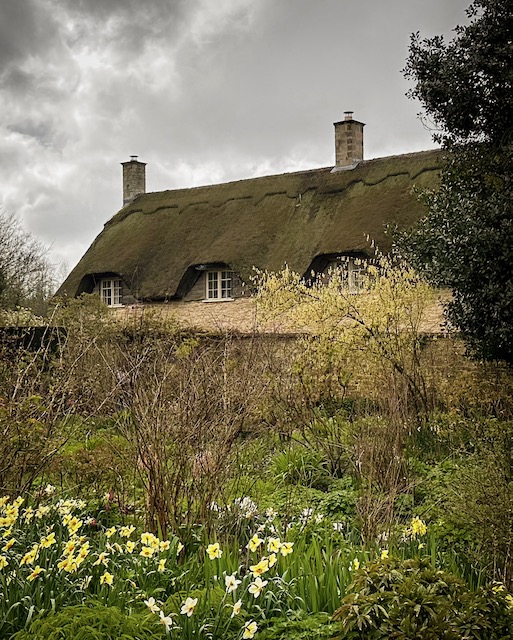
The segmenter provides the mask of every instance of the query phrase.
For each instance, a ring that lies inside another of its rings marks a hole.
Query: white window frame
[[[206,271],[205,294],[205,301],[210,302],[229,301],[233,300],[234,272],[228,269],[221,270],[212,270]]]
[[[362,290],[362,278],[365,274],[367,267],[367,263],[365,259],[348,257],[344,259],[341,265],[341,269],[343,281],[343,285],[349,293],[360,293]]]
[[[100,281],[100,298],[108,307],[119,307],[123,306],[122,301],[122,280],[119,278],[105,278]]]

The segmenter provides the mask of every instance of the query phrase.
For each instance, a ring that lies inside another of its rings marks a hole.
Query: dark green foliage
[[[334,619],[342,622],[343,633],[340,637],[346,639],[376,640],[393,638],[399,640],[462,640],[466,638],[480,638],[490,640],[505,640],[513,635],[513,610],[510,606],[506,591],[494,590],[490,587],[472,592],[464,584],[451,574],[433,568],[429,560],[416,559],[403,561],[388,559],[368,564],[356,573],[354,581],[349,588],[351,592],[342,600],[342,605],[334,614]]]
[[[440,190],[424,197],[430,211],[416,230],[403,236],[399,242],[400,249],[435,284],[449,287],[455,296],[447,308],[449,321],[462,332],[471,353],[479,358],[503,360],[513,364],[513,280],[510,275],[513,256],[513,152],[513,58],[511,50],[511,34],[513,30],[513,12],[510,0],[475,0],[469,9],[470,25],[456,28],[456,37],[447,45],[441,36],[421,41],[417,33],[412,38],[405,74],[416,83],[411,95],[421,100],[426,114],[440,128],[434,139],[442,141],[449,153],[442,173]]]
[[[269,625],[259,631],[258,636],[259,640],[326,640],[340,632],[341,624],[330,620],[330,616],[325,613],[311,614],[307,616],[304,612],[295,612],[286,619],[275,619],[271,620]]]
[[[50,613],[46,618],[34,620],[27,630],[20,631],[13,636],[13,640],[149,640],[166,637],[164,627],[160,624],[157,616],[146,612],[142,613],[136,612],[129,614],[122,613],[117,607],[109,607],[91,602],[89,605],[81,605],[65,608],[57,613]]]

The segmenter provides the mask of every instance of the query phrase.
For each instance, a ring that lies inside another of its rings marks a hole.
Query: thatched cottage
[[[59,289],[58,295],[77,296],[83,293],[98,293],[108,306],[131,308],[156,304],[196,326],[247,329],[253,324],[253,303],[245,288],[255,267],[262,270],[281,270],[285,264],[300,274],[319,273],[336,264],[344,264],[349,287],[357,280],[359,264],[370,253],[369,236],[385,253],[390,247],[390,240],[385,233],[386,224],[393,223],[402,226],[412,225],[424,212],[412,188],[436,184],[440,163],[437,150],[368,160],[363,159],[363,123],[354,120],[351,112],[346,112],[343,120],[335,124],[335,166],[207,186],[150,193],[145,192],[145,165],[134,156],[123,164],[123,208],[113,216]]]

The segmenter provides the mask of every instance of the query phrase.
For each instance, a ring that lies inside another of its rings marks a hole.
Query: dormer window
[[[205,299],[210,301],[217,300],[233,300],[233,283],[234,275],[233,271],[223,270],[207,271],[206,288],[206,294]]]
[[[100,285],[100,295],[102,300],[107,306],[112,307],[122,306],[122,283],[121,279],[102,279]]]
[[[362,290],[364,281],[366,274],[367,262],[361,258],[346,257],[341,259],[339,267],[342,283],[344,288],[351,293],[356,293]]]

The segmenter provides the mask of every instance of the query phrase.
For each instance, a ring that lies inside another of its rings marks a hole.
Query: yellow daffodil
[[[235,574],[231,575],[229,575],[225,576],[225,580],[226,590],[227,593],[231,593],[237,589],[238,585],[240,585],[241,584],[241,580],[236,579]]]
[[[107,567],[109,562],[108,558],[109,554],[105,553],[106,552],[101,552],[98,556],[97,560],[93,563],[93,567],[94,566],[102,564]]]
[[[72,515],[69,511],[66,511],[63,516],[62,518],[62,522],[64,526],[67,526],[70,522],[71,521],[73,516]]]
[[[292,553],[293,552],[293,548],[292,548],[294,544],[293,542],[285,542],[281,544],[280,548],[280,552],[282,556],[286,556]]]
[[[23,514],[23,518],[28,524],[32,520],[35,514],[35,513],[32,507],[27,507],[24,512]]]
[[[387,559],[389,556],[389,550],[387,549],[383,549],[381,553],[381,560]]]
[[[180,613],[184,615],[187,615],[187,617],[191,617],[193,614],[198,601],[198,598],[192,598],[188,597],[182,605]]]
[[[276,564],[277,560],[277,556],[275,553],[271,553],[268,558],[268,564],[269,568],[271,568]]]
[[[100,578],[100,583],[101,585],[106,584],[112,587],[113,583],[114,576],[108,572],[104,572]]]
[[[160,610],[160,608],[153,597],[149,597],[148,600],[145,600],[144,603],[149,609],[152,613],[158,613]]]
[[[126,546],[126,552],[132,554],[135,548],[135,542],[131,541],[127,541]]]
[[[116,526],[112,526],[105,531],[105,536],[108,538],[112,537],[116,532]]]
[[[269,563],[267,558],[262,558],[262,559],[258,564],[250,566],[250,571],[252,572],[253,576],[254,577],[255,577],[259,576],[268,571],[269,567]]]
[[[77,571],[77,564],[74,557],[71,554],[58,563],[57,566],[60,569],[65,571],[69,573],[73,573]]]
[[[349,571],[357,571],[360,567],[360,563],[358,559],[359,558],[354,558],[352,562],[350,563],[349,567]]]
[[[10,538],[12,539],[8,540],[2,549],[3,551],[7,551],[14,545],[16,541],[15,538]]]
[[[79,519],[74,516],[69,522],[67,525],[68,529],[70,535],[74,535],[79,529],[82,525],[83,521]]]
[[[233,618],[240,613],[242,606],[242,601],[240,598],[238,601],[233,604],[232,612],[230,617]]]
[[[54,544],[56,544],[55,534],[56,533],[52,532],[50,534],[41,540],[41,548],[48,548]]]
[[[268,583],[268,581],[262,581],[260,577],[257,577],[250,585],[248,589],[249,593],[253,594],[254,598],[258,598],[264,588]]]
[[[147,532],[145,532],[141,534],[141,543],[145,546],[152,546],[156,538],[153,533]]]
[[[28,581],[32,581],[36,579],[36,578],[45,570],[38,565],[37,565],[27,579]]]
[[[160,541],[159,546],[159,551],[161,552],[169,550],[171,544],[169,540],[164,540],[166,541]]]
[[[278,553],[282,544],[279,538],[272,538],[272,537],[268,539],[267,544],[267,550],[272,553]]]
[[[129,526],[124,526],[120,528],[119,534],[120,536],[125,538],[129,538],[135,530],[135,526],[131,525]]]
[[[34,563],[38,555],[38,552],[39,548],[37,544],[35,544],[30,551],[25,554],[22,558],[20,562],[20,565],[25,565],[25,564],[29,565]]]
[[[258,629],[256,622],[251,620],[245,623],[243,632],[243,636],[242,636],[244,640],[251,640],[255,635]]]
[[[411,528],[412,536],[415,537],[419,535],[421,536],[425,535],[427,531],[427,527],[425,523],[418,517],[413,517],[411,523]]]
[[[254,534],[247,546],[252,552],[255,552],[264,541],[263,539],[258,536],[258,534]]]
[[[166,559],[164,558],[159,560],[158,568],[158,572],[163,573],[165,570]]]
[[[0,555],[0,570],[1,570],[8,565],[8,561],[6,557],[2,555]]]
[[[9,502],[10,498],[10,496],[2,496],[4,497],[0,498],[0,508],[2,508]]]
[[[156,551],[152,548],[153,547],[143,546],[140,553],[140,556],[147,557],[151,557],[155,552]]]
[[[4,539],[9,538],[12,534],[12,527],[7,529],[6,530],[1,537]]]
[[[36,518],[40,519],[42,518],[49,513],[50,509],[51,508],[47,505],[40,505],[36,511],[35,516],[36,514]]]
[[[64,549],[64,555],[68,555],[74,552],[77,546],[78,542],[77,538],[72,538],[65,544]]]
[[[85,559],[89,553],[89,543],[87,540],[81,547],[79,551],[78,556],[83,559]]]
[[[221,558],[222,554],[219,543],[216,542],[209,545],[208,546],[206,550],[208,555],[211,560],[218,558]]]
[[[179,541],[177,545],[176,555],[178,556],[183,549],[184,549],[184,545]]]

